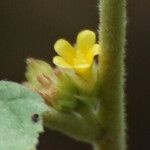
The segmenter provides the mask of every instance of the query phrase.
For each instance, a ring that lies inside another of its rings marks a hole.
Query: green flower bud
[[[28,58],[26,62],[27,63],[26,72],[25,74],[28,84],[33,88],[39,89],[41,86],[41,85],[38,80],[39,77],[43,75],[48,76],[49,78],[50,74],[51,76],[52,70],[49,64],[44,61],[36,59],[30,58]]]

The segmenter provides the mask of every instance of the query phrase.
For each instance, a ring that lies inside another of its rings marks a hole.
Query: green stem
[[[87,122],[83,117],[78,114],[74,113],[60,112],[57,111],[52,108],[51,108],[49,112],[45,112],[43,115],[44,123],[45,126],[51,129],[57,130],[74,138],[78,140],[85,141],[83,142],[88,142],[95,141],[96,137],[99,135],[97,130],[94,129],[96,128],[87,123]]]
[[[98,114],[98,118],[105,132],[103,140],[99,140],[94,143],[95,150],[126,150],[125,133],[125,125],[124,102],[124,88],[123,90],[124,84],[124,52],[125,38],[126,16],[126,0],[100,0],[100,23],[101,21],[100,28],[100,39],[102,51],[100,55],[100,73],[99,77],[100,81],[100,99],[101,97],[100,108]]]

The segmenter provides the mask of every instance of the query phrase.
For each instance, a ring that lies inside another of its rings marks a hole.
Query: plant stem
[[[126,150],[125,131],[125,125],[124,102],[124,52],[125,38],[126,16],[126,0],[100,0],[100,23],[101,21],[100,28],[100,39],[102,51],[100,55],[99,63],[100,73],[99,77],[100,81],[100,94],[101,98],[100,107],[98,114],[98,118],[105,132],[103,140],[99,140],[94,143],[95,150]]]
[[[45,127],[47,127],[51,129],[57,130],[70,136],[71,137],[76,138],[74,139],[80,140],[86,142],[94,141],[97,135],[98,136],[99,136],[98,132],[98,128],[96,131],[96,128],[92,125],[88,124],[86,120],[79,115],[72,113],[59,112],[51,108],[49,111],[44,113],[43,116],[44,123]]]

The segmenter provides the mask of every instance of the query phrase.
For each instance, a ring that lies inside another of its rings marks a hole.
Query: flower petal
[[[58,40],[55,44],[54,47],[54,48],[58,55],[59,55],[65,59],[68,63],[72,63],[72,61],[75,56],[75,51],[73,47],[71,46],[69,42],[63,39]]]
[[[91,69],[91,64],[83,64],[79,65],[75,65],[74,68],[74,69],[76,73],[77,74],[85,79],[89,76],[91,70],[90,67]]]
[[[55,56],[53,59],[53,63],[58,66],[64,68],[72,68],[72,66],[66,62],[63,58],[59,56]]]
[[[82,31],[78,34],[77,39],[77,45],[76,45],[78,50],[85,52],[89,49],[94,45],[96,40],[96,36],[95,33],[89,30],[86,30]]]
[[[74,68],[85,69],[83,68],[88,68],[92,65],[88,64],[77,64],[79,65],[75,65]]]
[[[101,50],[100,45],[98,44],[94,44],[94,45],[91,50],[89,50],[86,56],[87,61],[90,65],[91,64],[94,58],[94,56],[99,55]]]
[[[91,48],[93,49],[91,50],[94,56],[97,55],[99,55],[101,50],[101,48],[100,44],[93,44],[95,45]]]

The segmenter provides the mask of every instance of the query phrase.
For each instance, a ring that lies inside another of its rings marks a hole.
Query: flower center
[[[78,50],[76,52],[76,57],[74,59],[74,64],[77,65],[86,64],[87,62],[86,57],[85,59],[85,54],[81,52]]]

